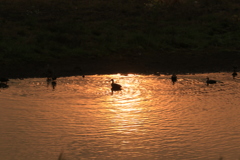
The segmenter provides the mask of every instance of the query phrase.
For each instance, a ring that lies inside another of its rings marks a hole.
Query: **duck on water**
[[[58,77],[53,76],[55,77],[52,77],[52,86],[53,90],[54,90],[57,84],[57,80],[56,82],[57,78]]]
[[[174,73],[171,77],[171,78],[173,85],[176,83],[177,79],[176,73],[175,75]]]
[[[232,74],[234,80],[237,75],[237,72],[233,72]]]
[[[237,75],[238,75],[236,69],[237,71],[237,67],[233,67],[233,72],[232,75],[234,80]]]
[[[208,87],[209,83],[210,84],[223,83],[223,82],[215,80],[209,79],[209,77],[205,78],[208,80],[206,82]]]
[[[112,89],[111,87],[112,93],[114,91],[118,91],[122,90],[122,86],[120,84],[114,83],[114,81],[115,80],[111,79],[111,83],[112,81],[111,85]]]

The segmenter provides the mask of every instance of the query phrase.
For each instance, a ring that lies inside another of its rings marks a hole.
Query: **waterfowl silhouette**
[[[7,78],[1,77],[0,80],[1,84],[2,83],[8,84],[6,83],[10,80]]]
[[[111,84],[112,88],[110,89],[113,91],[118,91],[122,90],[122,86],[116,83],[115,84],[113,79],[111,79],[112,83]]]
[[[234,80],[237,75],[237,72],[233,71],[235,72],[232,73],[233,78]]]
[[[177,80],[177,78],[176,74],[173,74],[171,77],[171,78],[173,85],[174,85]]]
[[[206,82],[208,86],[210,84],[214,84],[218,81],[214,80],[210,80],[208,76],[206,79],[208,80]]]
[[[57,83],[55,82],[57,81],[52,81],[52,85],[53,91],[55,88]]]
[[[47,77],[47,81],[46,79],[47,83],[47,88],[50,84],[51,83],[53,89],[55,89],[57,82],[56,81],[57,77],[53,76],[54,77]]]
[[[237,70],[236,72],[237,67],[233,67],[233,72],[232,75],[234,80],[237,75]]]
[[[52,87],[54,90],[57,84],[56,79],[58,78],[54,76],[53,78],[52,76]]]

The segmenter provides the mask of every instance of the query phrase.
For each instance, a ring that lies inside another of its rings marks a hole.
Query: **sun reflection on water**
[[[206,75],[179,75],[179,81],[173,86],[168,75],[157,76],[151,75],[138,75],[130,74],[126,75],[117,74],[113,75],[90,75],[83,78],[79,76],[69,77],[60,77],[58,80],[58,85],[55,91],[46,87],[45,80],[40,78],[31,79],[27,79],[23,81],[13,80],[10,83],[11,87],[0,92],[1,96],[1,118],[6,124],[2,125],[4,133],[2,137],[2,141],[9,146],[9,152],[2,146],[2,153],[6,151],[6,158],[14,152],[12,145],[19,150],[25,146],[28,153],[37,153],[36,149],[41,152],[45,149],[46,152],[59,154],[59,151],[63,145],[66,159],[154,159],[194,159],[196,155],[203,159],[216,159],[216,152],[226,152],[227,155],[239,153],[239,138],[238,134],[239,128],[239,100],[240,96],[238,90],[240,83],[239,79],[232,80],[224,75],[214,74],[210,76],[225,82],[207,87],[205,83]],[[111,95],[111,79],[122,86],[123,90],[115,92]],[[23,138],[28,139],[30,148],[21,141]],[[8,142],[9,132],[13,140]],[[25,160],[29,155],[21,158]]]
[[[146,122],[148,118],[145,114],[146,109],[146,105],[151,99],[151,94],[147,94],[146,89],[142,85],[142,81],[139,79],[140,75],[130,75],[124,77],[120,75],[110,77],[116,79],[116,82],[123,86],[123,90],[119,92],[114,92],[113,96],[107,96],[106,98],[107,104],[106,108],[110,114],[106,115],[110,123],[109,127],[109,131],[111,135],[117,135],[119,140],[118,145],[120,145],[120,150],[130,149],[143,148],[143,144],[139,143],[139,141],[137,146],[135,141],[144,135],[148,132],[144,126],[149,124]],[[135,154],[136,156],[141,153],[136,150],[131,154]],[[144,83],[149,83],[145,81]]]

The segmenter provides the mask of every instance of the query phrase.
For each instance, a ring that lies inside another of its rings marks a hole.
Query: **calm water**
[[[130,75],[126,76],[116,75],[97,75],[82,77],[58,78],[56,90],[52,90],[51,86],[47,87],[45,78],[41,78],[18,80],[10,80],[8,89],[1,89],[0,94],[0,160],[56,160],[62,151],[64,160],[87,160],[91,159],[106,160],[217,160],[221,157],[227,160],[236,160],[240,158],[240,79],[233,80],[230,73],[211,73],[209,74],[185,75],[178,75],[179,81],[173,86],[168,76],[160,76]],[[110,88],[111,77],[125,89],[111,94]],[[214,85],[206,86],[205,82],[207,76],[222,82]]]

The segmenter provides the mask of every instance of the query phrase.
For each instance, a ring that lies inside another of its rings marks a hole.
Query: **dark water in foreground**
[[[76,77],[58,78],[56,90],[46,86],[46,80],[42,78],[19,80],[10,80],[8,89],[1,89],[0,96],[0,159],[5,160],[57,160],[59,155],[63,150],[63,159],[68,160],[87,160],[91,159],[104,160],[151,160],[218,160],[220,156],[227,160],[236,160],[240,158],[240,95],[239,91],[240,79],[233,80],[230,73],[210,73],[212,74],[178,75],[179,81],[173,86],[168,76],[160,76],[130,75],[126,76],[116,75],[97,75],[82,77]],[[110,94],[110,78],[123,86],[124,90]],[[205,85],[206,76],[224,82],[209,86]]]

